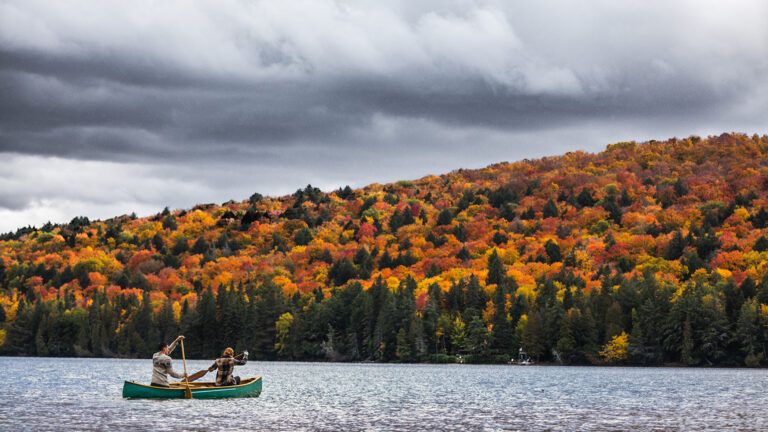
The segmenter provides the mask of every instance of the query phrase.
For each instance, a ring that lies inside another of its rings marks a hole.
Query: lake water
[[[257,399],[201,400],[123,400],[121,394],[123,380],[149,380],[151,360],[16,358],[0,357],[0,430],[216,430],[319,430],[323,431],[358,430],[520,430],[768,430],[768,370],[723,369],[696,369],[441,365],[408,365],[252,362],[236,370],[242,376],[263,375],[264,390]],[[210,361],[188,361],[189,371],[206,368]],[[174,363],[181,370],[181,360]]]

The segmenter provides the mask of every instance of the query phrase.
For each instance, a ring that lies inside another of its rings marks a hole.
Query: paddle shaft
[[[184,343],[182,338],[181,341],[181,347],[183,364],[185,379],[186,386],[185,397],[189,399],[191,399],[191,390],[189,384],[187,373],[187,369],[185,356]]]

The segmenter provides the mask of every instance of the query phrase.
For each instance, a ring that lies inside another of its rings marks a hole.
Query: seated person
[[[245,365],[247,361],[247,352],[244,353],[242,359],[234,358],[234,351],[230,346],[223,351],[222,357],[218,358],[208,370],[210,372],[217,370],[215,385],[220,386],[236,385],[240,383],[240,376],[232,376],[235,365]]]
[[[169,345],[164,342],[161,342],[158,347],[158,352],[153,354],[153,370],[151,382],[151,386],[169,387],[167,375],[170,375],[175,378],[183,378],[187,375],[175,371],[172,366],[172,361],[170,354],[175,348],[180,340],[184,339],[184,336],[179,336]]]

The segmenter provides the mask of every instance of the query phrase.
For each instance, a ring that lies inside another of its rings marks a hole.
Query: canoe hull
[[[258,397],[262,389],[262,378],[258,376],[256,377],[243,379],[240,385],[216,387],[211,382],[195,382],[190,384],[193,399],[212,399],[235,398]],[[124,398],[128,398],[135,399],[139,398],[146,399],[184,399],[185,385],[182,383],[174,383],[168,388],[151,386],[130,381],[125,381],[122,394]]]

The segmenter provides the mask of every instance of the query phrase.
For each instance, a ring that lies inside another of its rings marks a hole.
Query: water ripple
[[[203,400],[125,400],[120,397],[124,379],[147,381],[152,363],[148,360],[11,358],[0,358],[0,430],[57,430],[152,429],[160,431],[191,430],[362,431],[431,430],[567,430],[590,431],[619,430],[768,430],[768,375],[765,370],[723,369],[676,369],[476,366],[466,365],[403,365],[251,362],[237,371],[242,375],[264,375],[264,391],[259,399]],[[190,371],[208,367],[208,361],[188,361]]]

